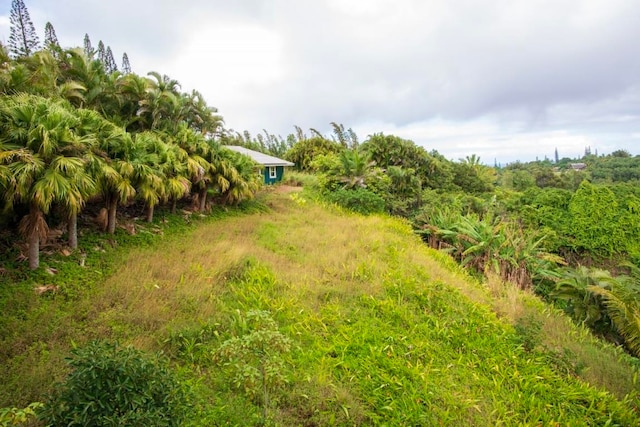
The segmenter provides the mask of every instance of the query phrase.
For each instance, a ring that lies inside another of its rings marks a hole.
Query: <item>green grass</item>
[[[0,406],[22,406],[45,399],[55,381],[67,373],[63,360],[73,343],[79,345],[93,338],[107,338],[150,351],[162,350],[171,357],[174,367],[194,391],[195,398],[190,425],[256,425],[262,423],[262,400],[233,386],[230,371],[214,357],[222,342],[246,332],[243,318],[249,310],[268,310],[282,333],[291,339],[294,347],[283,355],[286,383],[273,386],[267,425],[509,425],[639,425],[635,360],[613,347],[600,343],[530,295],[495,281],[484,285],[472,279],[445,255],[424,246],[404,221],[380,216],[363,217],[318,204],[302,193],[286,193],[276,187],[254,206],[270,206],[245,215],[221,213],[211,220],[171,225],[141,248],[132,243],[137,236],[117,236],[125,240],[94,259],[87,253],[87,267],[63,273],[67,262],[60,261],[59,275],[51,277],[23,272],[20,283],[2,284],[2,331]],[[44,278],[61,287],[57,293],[36,296],[31,289]]]

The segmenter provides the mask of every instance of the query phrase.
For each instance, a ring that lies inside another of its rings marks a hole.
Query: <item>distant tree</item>
[[[453,183],[461,190],[467,193],[478,194],[489,192],[493,190],[493,183],[495,180],[495,170],[479,164],[472,163],[480,158],[470,157],[459,163],[452,163],[453,169]]]
[[[106,52],[104,44],[101,39],[98,44],[97,54],[98,58],[97,58],[104,66],[106,63]]]
[[[343,148],[336,142],[315,135],[314,137],[300,141],[291,147],[285,154],[285,158],[295,163],[297,170],[311,170],[311,163],[317,156],[332,153],[338,154]]]
[[[110,74],[118,70],[117,67],[114,57],[113,53],[110,47],[107,47],[105,55],[105,61],[104,63],[105,67],[105,71]]]
[[[534,177],[531,172],[525,169],[517,169],[513,170],[505,170],[501,175],[501,185],[506,188],[511,189],[517,191],[524,191],[529,188],[536,186],[536,182]]]
[[[611,156],[614,157],[626,158],[631,157],[631,155],[627,150],[619,149],[621,150],[617,150],[611,153]]]
[[[324,135],[316,129],[315,128],[311,128],[309,129],[313,136],[321,138],[324,138]]]
[[[60,48],[58,39],[55,30],[53,26],[50,22],[47,22],[45,26],[45,38],[44,43],[46,48],[51,49],[58,49]]]
[[[86,57],[88,58],[92,58],[94,53],[94,52],[90,39],[89,35],[86,33],[84,37],[84,52]]]
[[[336,122],[332,122],[330,123],[333,129],[334,139],[335,140],[341,145],[345,148],[347,148],[347,139],[346,137],[347,135],[343,124],[337,124]]]
[[[474,168],[475,168],[481,165],[481,161],[480,157],[475,154],[474,154],[469,155],[464,157],[466,158],[462,159],[458,159],[463,163],[465,163]]]
[[[339,124],[335,122],[331,122],[330,125],[332,126],[334,138],[332,138],[345,148],[358,149],[359,141],[356,133],[350,128],[346,130],[343,124]]]
[[[621,210],[614,193],[607,186],[597,186],[583,181],[569,203],[569,212],[572,218],[572,233],[575,238],[578,247],[588,251],[606,256],[625,251],[625,231],[620,218]]]
[[[22,0],[13,0],[10,15],[10,30],[9,45],[10,51],[14,57],[24,57],[29,56],[39,49],[39,39],[26,7]]]
[[[428,153],[423,147],[417,146],[412,140],[406,140],[396,136],[379,133],[370,136],[360,147],[371,154],[371,159],[381,168],[386,169],[391,166],[396,166],[411,170],[420,178],[423,188],[445,188],[452,179],[451,163],[436,152]]]
[[[535,178],[536,184],[539,188],[552,187],[561,188],[562,184],[561,180],[558,174],[556,174],[552,168],[545,165],[537,164],[529,169]]]
[[[304,140],[307,139],[307,138],[302,129],[302,128],[296,125],[294,125],[294,127],[296,132],[295,134],[296,142],[299,142]]]
[[[126,52],[123,55],[122,61],[122,65],[121,70],[122,68],[122,73],[126,75],[132,72],[128,56]]]

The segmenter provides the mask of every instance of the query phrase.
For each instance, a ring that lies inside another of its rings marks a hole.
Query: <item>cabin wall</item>
[[[263,168],[262,173],[264,179],[264,183],[268,185],[274,184],[281,181],[283,177],[284,173],[284,166],[275,166],[275,177],[271,176],[270,168],[272,167],[267,166]]]

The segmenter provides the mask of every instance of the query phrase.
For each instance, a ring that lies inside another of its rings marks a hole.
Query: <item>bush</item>
[[[362,214],[368,214],[384,212],[385,206],[385,202],[383,198],[376,194],[364,188],[360,188],[356,189],[339,189],[333,192],[326,194],[326,198],[331,202],[335,203],[338,205]]]
[[[40,413],[40,418],[51,425],[80,426],[92,425],[97,426],[178,426],[184,418],[187,407],[185,391],[160,355],[148,355],[131,347],[121,348],[116,344],[96,341],[83,348],[74,350],[73,355],[68,361],[72,371]]]

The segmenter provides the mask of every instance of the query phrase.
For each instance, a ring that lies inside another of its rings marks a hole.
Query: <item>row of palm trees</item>
[[[222,120],[197,91],[181,94],[178,82],[152,71],[147,78],[135,74],[107,73],[99,60],[87,57],[81,49],[62,50],[55,48],[40,51],[29,57],[11,60],[4,49],[0,49],[0,148],[0,199],[7,213],[27,212],[20,221],[19,230],[28,241],[30,269],[39,267],[39,245],[48,232],[47,216],[55,205],[66,213],[69,245],[74,250],[77,246],[77,217],[88,200],[100,200],[108,214],[106,232],[115,233],[118,206],[135,198],[145,203],[147,221],[152,221],[155,207],[164,202],[170,203],[174,212],[178,200],[191,195],[196,199],[198,209],[205,210],[209,193],[215,194],[222,203],[236,203],[253,195],[260,184],[252,160],[225,149],[216,141],[223,131]]]

